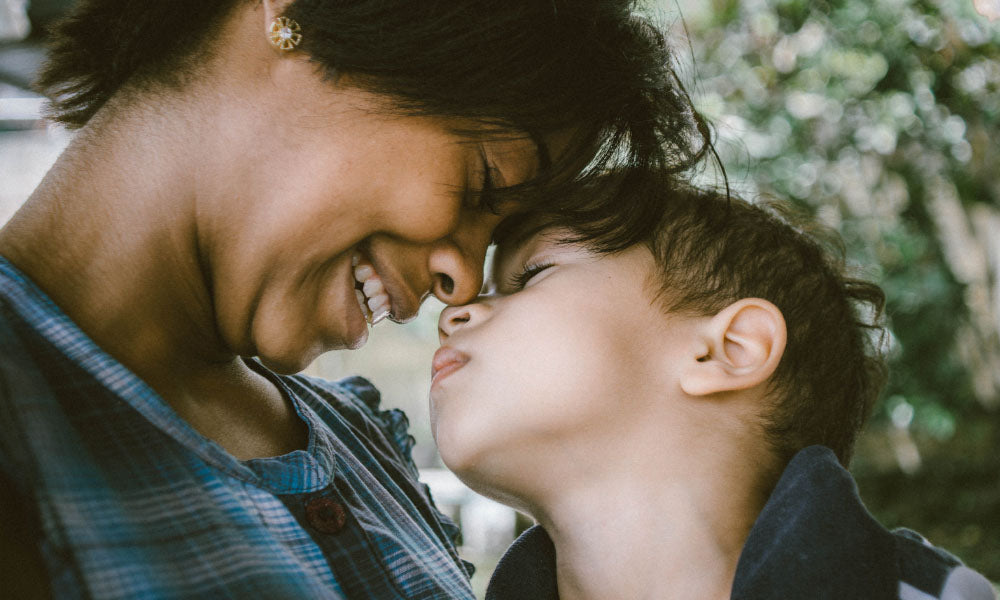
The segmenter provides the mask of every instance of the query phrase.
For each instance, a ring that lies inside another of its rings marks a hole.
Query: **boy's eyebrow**
[[[484,281],[484,285],[488,284],[495,289],[499,287],[502,282],[499,277],[501,271],[500,266],[511,258],[526,242],[528,238],[526,237],[513,245],[507,244],[503,246],[498,246],[493,256],[492,263],[489,270],[489,276],[488,280]]]
[[[551,218],[547,218],[540,214],[528,211],[530,212],[515,212],[504,219],[495,229],[492,236],[492,243],[500,249],[510,246],[518,247],[535,234],[551,225]]]
[[[500,265],[523,248],[537,233],[546,228],[546,223],[540,219],[525,213],[518,215],[513,215],[498,227],[494,235],[494,241],[496,245],[491,266],[491,275],[494,279]]]

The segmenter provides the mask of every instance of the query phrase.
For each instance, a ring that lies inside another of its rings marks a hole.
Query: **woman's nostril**
[[[439,274],[439,284],[442,292],[447,295],[451,295],[454,291],[455,287],[455,283],[453,279],[449,276],[445,274]]]

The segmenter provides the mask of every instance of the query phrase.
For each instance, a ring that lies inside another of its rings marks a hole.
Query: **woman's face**
[[[199,252],[207,269],[218,330],[228,346],[241,355],[259,356],[269,367],[282,372],[299,371],[323,351],[361,346],[367,338],[366,316],[390,315],[395,322],[411,319],[429,292],[451,304],[469,302],[480,290],[485,251],[496,225],[513,208],[501,207],[498,214],[479,206],[474,194],[486,185],[514,185],[537,173],[540,147],[526,137],[488,141],[467,140],[449,131],[449,124],[438,119],[393,115],[379,96],[322,80],[308,60],[276,60],[260,88],[243,92],[255,102],[230,102],[226,114],[217,122],[209,176],[197,177],[204,182],[197,201]]]

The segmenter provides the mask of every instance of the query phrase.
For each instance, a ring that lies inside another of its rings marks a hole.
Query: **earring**
[[[300,25],[294,20],[284,17],[277,17],[272,22],[269,31],[268,37],[271,45],[277,49],[284,51],[288,51],[292,50],[300,44],[302,38]]]

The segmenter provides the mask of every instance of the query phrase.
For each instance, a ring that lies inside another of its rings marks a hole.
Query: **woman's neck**
[[[251,371],[223,342],[217,330],[211,294],[202,263],[196,221],[198,191],[193,174],[206,167],[196,154],[204,145],[185,138],[186,116],[169,112],[170,106],[148,106],[106,117],[115,107],[106,107],[75,138],[28,201],[0,233],[0,253],[22,270],[98,345],[160,393],[191,425],[241,458],[279,454],[303,446],[303,427],[277,389],[261,376]]]
[[[714,450],[699,454],[691,450],[673,455],[684,459],[679,466],[668,460],[656,461],[665,454],[647,448],[634,454],[622,449],[621,457],[643,456],[643,461],[624,461],[618,467],[604,462],[593,476],[551,487],[554,493],[537,504],[536,516],[552,538],[556,548],[559,595],[565,600],[627,599],[688,600],[729,598],[742,546],[767,497],[759,489],[746,453],[734,451],[726,455]]]
[[[164,143],[169,120],[120,117],[103,126],[100,112],[91,124],[81,130],[27,202],[0,233],[0,252],[30,276],[92,339],[129,366],[141,372],[146,362],[154,363],[180,354],[178,346],[207,347],[203,338],[196,343],[189,337],[204,337],[211,314],[206,287],[199,271],[193,214],[193,197],[180,152],[166,153],[161,148],[179,147],[177,143]]]

